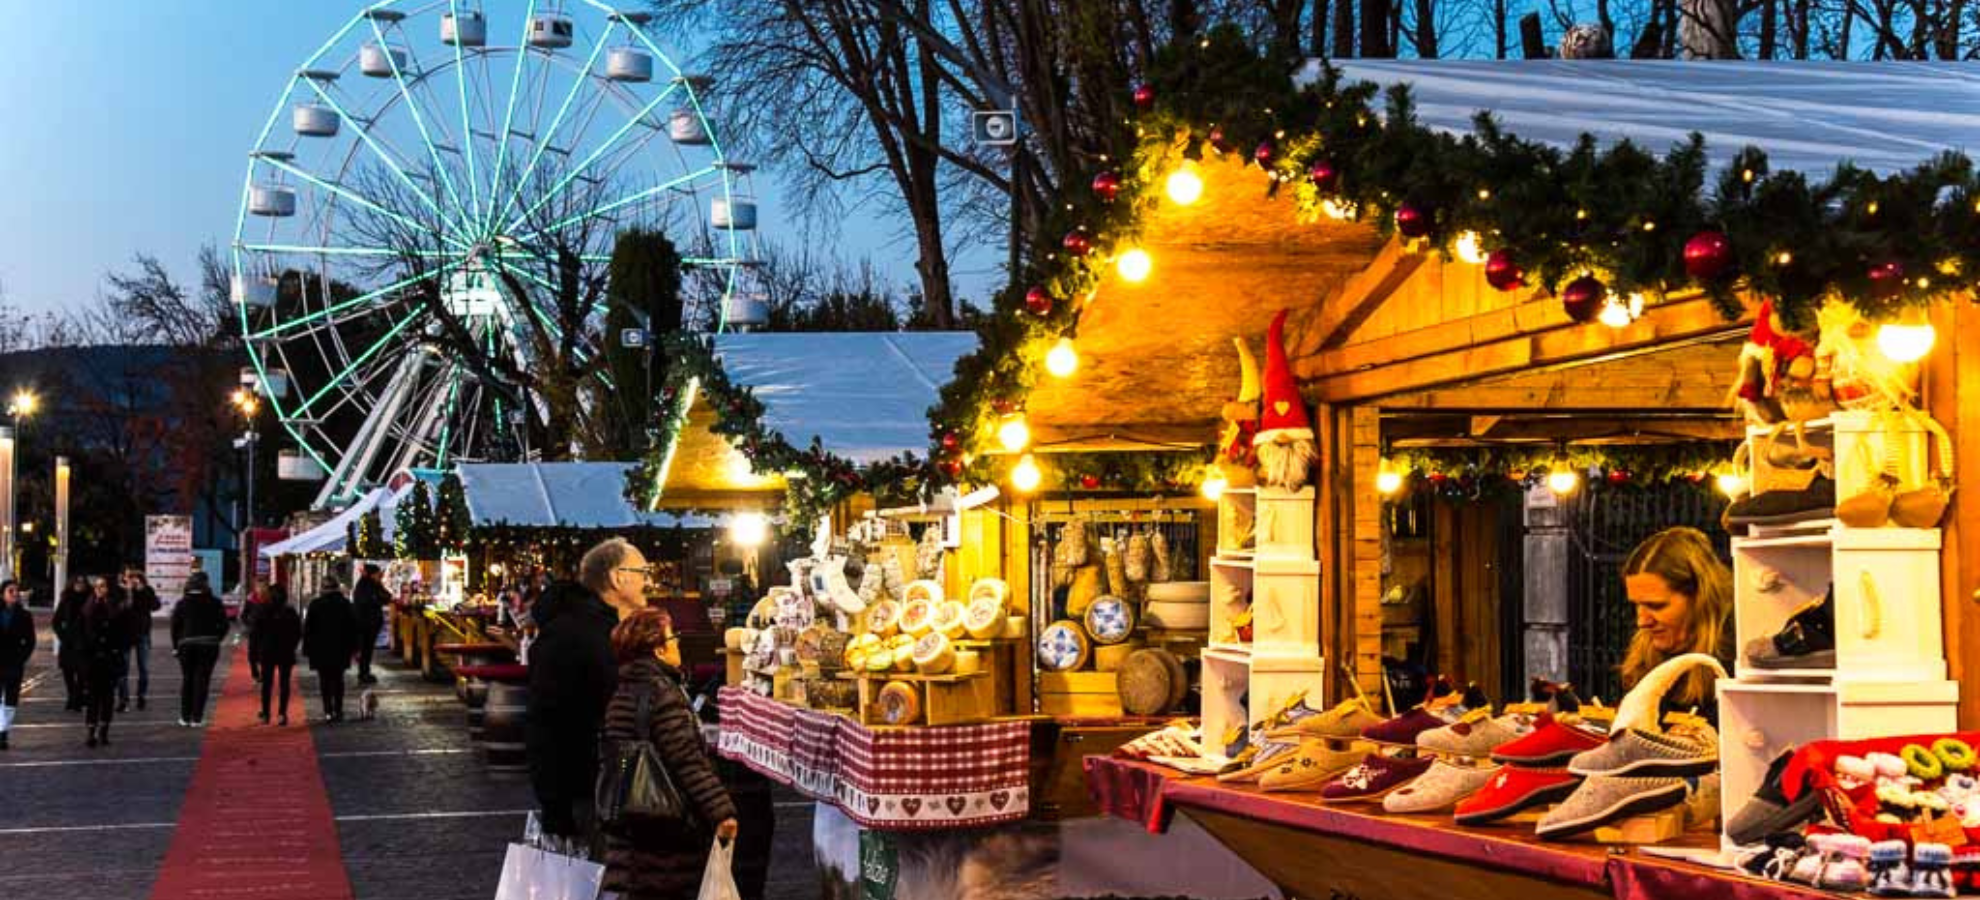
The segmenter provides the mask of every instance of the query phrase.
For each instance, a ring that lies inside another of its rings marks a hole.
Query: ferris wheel
[[[650,15],[586,0],[387,0],[366,6],[297,68],[250,152],[233,245],[233,297],[253,371],[245,371],[296,443],[280,460],[284,479],[323,479],[316,506],[340,504],[404,468],[532,457],[557,404],[585,406],[593,392],[614,390],[600,357],[605,348],[609,261],[618,236],[632,228],[664,233],[684,259],[684,318],[691,327],[719,328],[760,318],[762,304],[744,286],[754,260],[757,207],[749,186],[751,166],[728,159],[702,106],[711,82],[685,72],[645,31]],[[539,377],[552,370],[593,382],[559,382],[557,398]]]

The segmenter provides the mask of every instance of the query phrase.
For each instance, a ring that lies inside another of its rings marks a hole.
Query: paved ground
[[[0,897],[33,897],[39,900],[142,900],[151,896],[198,759],[204,732],[176,727],[179,675],[161,633],[156,641],[149,709],[119,716],[109,749],[85,749],[80,715],[63,711],[62,687],[46,644],[33,660],[12,750],[0,754],[0,861]],[[520,834],[531,800],[525,779],[488,774],[466,738],[464,712],[447,685],[432,685],[391,664],[380,667],[380,715],[376,722],[312,726],[320,772],[336,823],[346,871],[356,900],[490,900],[508,842]],[[807,900],[820,896],[811,847],[811,804],[781,790],[775,797],[779,821],[767,900]],[[318,714],[313,677],[299,675],[300,695],[292,700],[292,720],[300,723],[303,706]]]

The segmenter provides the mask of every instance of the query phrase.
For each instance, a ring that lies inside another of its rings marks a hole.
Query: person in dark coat
[[[72,578],[69,585],[62,591],[51,617],[51,627],[56,637],[58,650],[57,661],[63,680],[66,700],[65,709],[72,712],[83,711],[85,702],[84,663],[86,655],[83,649],[81,614],[91,595],[87,579],[79,575]]]
[[[85,743],[87,747],[107,746],[114,712],[117,682],[125,675],[132,638],[130,631],[131,616],[125,600],[114,592],[108,578],[98,577],[92,581],[92,595],[83,607],[81,615],[81,638],[86,701],[85,718],[88,735]]]
[[[8,750],[8,735],[20,703],[20,694],[26,666],[36,646],[37,635],[32,614],[22,599],[18,582],[10,579],[0,583],[0,750]]]
[[[255,575],[239,614],[241,625],[248,635],[248,656],[251,676],[258,684],[264,677],[261,660],[262,655],[257,624],[259,615],[268,602],[269,586],[264,578]]]
[[[372,675],[371,666],[378,639],[385,625],[385,611],[391,602],[391,596],[382,583],[382,570],[375,563],[366,563],[363,568],[360,578],[353,591],[352,598],[358,632],[358,684],[363,685],[377,684],[377,679]]]
[[[264,724],[269,721],[271,692],[279,681],[279,725],[287,726],[292,673],[297,659],[297,648],[302,639],[303,625],[300,615],[290,606],[286,588],[279,584],[265,588],[264,602],[254,621],[252,638],[260,648],[263,669],[260,690],[261,705],[258,719]]]
[[[203,725],[212,676],[223,640],[231,627],[224,605],[212,592],[206,573],[195,573],[188,579],[181,600],[175,606],[170,622],[172,646],[182,672],[180,726],[198,727]]]
[[[680,680],[678,638],[665,611],[648,609],[629,615],[612,633],[612,643],[619,665],[616,689],[608,706],[603,733],[611,741],[650,740],[672,783],[719,839],[733,841],[737,833],[736,809],[718,775]],[[604,890],[617,891],[624,900],[671,900],[696,896],[708,853],[707,835],[669,840],[643,839],[636,829],[606,835]],[[648,697],[647,733],[640,734],[638,710],[642,696]]]
[[[117,687],[117,710],[121,712],[129,708],[131,698],[129,674],[134,667],[137,677],[136,708],[141,711],[146,708],[149,683],[149,661],[152,644],[152,615],[162,609],[162,604],[155,590],[151,588],[142,572],[135,569],[128,569],[123,576],[121,587],[117,592],[123,595],[131,640],[129,655],[133,658],[125,665],[125,675],[119,679]]]
[[[545,833],[561,839],[589,841],[595,829],[592,809],[598,757],[597,734],[616,683],[616,659],[611,646],[611,632],[622,616],[644,608],[647,563],[639,550],[623,539],[610,539],[590,549],[579,563],[579,583],[560,582],[546,588],[531,613],[540,631],[529,651],[529,695],[525,726],[525,746],[532,784],[542,811],[541,824]]]
[[[334,577],[326,579],[325,591],[310,603],[305,615],[303,629],[303,652],[319,679],[319,691],[324,708],[326,722],[335,723],[344,720],[345,675],[357,650],[358,627],[350,602],[341,591],[341,584]]]

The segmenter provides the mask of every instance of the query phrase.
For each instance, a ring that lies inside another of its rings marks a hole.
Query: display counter
[[[1585,842],[1545,843],[1515,823],[1505,828],[1460,828],[1444,817],[1376,814],[1354,805],[1325,805],[1312,793],[1264,793],[1248,786],[1231,786],[1145,762],[1088,756],[1084,765],[1090,795],[1105,813],[1139,822],[1154,832],[1165,831],[1177,811],[1191,817],[1257,869],[1296,896],[1327,898],[1520,898],[1526,900],[1565,898],[1766,898],[1827,897],[1832,895],[1792,885],[1749,879],[1693,863],[1658,857],[1643,849]],[[1716,848],[1717,833],[1690,833],[1667,847]]]
[[[736,687],[724,687],[718,696],[722,725],[717,744],[719,755],[743,764],[818,801],[835,806],[860,825],[879,830],[927,830],[975,827],[1025,819],[1030,809],[1029,779],[1032,721],[1019,720],[932,727],[867,727],[842,714],[800,708]]]

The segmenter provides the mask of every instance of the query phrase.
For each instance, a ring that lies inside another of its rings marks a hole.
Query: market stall
[[[1689,848],[1718,866],[1767,860],[1723,848],[1822,832],[1820,810],[1755,833],[1734,823],[1782,791],[1780,767],[1823,741],[1905,736],[1825,764],[1862,818],[1829,816],[1828,829],[1903,839],[1894,847],[1838,839],[1780,856],[1850,861],[1827,887],[1859,887],[1892,857],[1936,873],[1970,803],[1958,726],[1974,722],[1974,582],[1950,474],[1970,459],[1980,397],[1957,378],[1980,361],[1928,338],[1969,319],[1976,187],[1970,166],[1931,158],[1954,145],[1941,117],[1978,125],[1980,111],[1942,75],[1890,66],[1865,76],[1905,90],[1896,104],[1809,106],[1834,80],[1816,69],[1718,67],[1709,86],[1678,68],[1598,61],[1532,65],[1354,62],[1344,73],[1312,67],[1301,95],[1226,35],[1180,50],[1135,98],[1143,112],[1114,167],[1068,195],[1066,252],[1038,262],[996,311],[1012,325],[960,366],[937,420],[936,457],[961,480],[1022,493],[1096,486],[1046,448],[1086,440],[1131,457],[1163,446],[1212,444],[1190,482],[1219,498],[1198,719],[1170,726],[1089,767],[1097,801],[1139,816],[1169,797],[1261,869],[1300,894],[1450,896],[1465,882],[1507,893],[1543,884],[1655,896],[1708,876],[1635,847]],[[1684,523],[1726,577],[1711,626],[1671,625],[1702,646],[1695,671],[1666,675],[1625,658],[1642,606],[1683,591],[1624,588],[1623,562],[1659,529]],[[1541,766],[1502,747],[1536,734],[1555,742]],[[1681,145],[1661,158],[1615,142],[1624,136]],[[1027,425],[1034,447],[1002,439],[1011,421]],[[1614,759],[1650,745],[1664,748],[1660,762]],[[1267,358],[1254,390],[1247,355]],[[1859,130],[1888,139],[1862,153]]]

